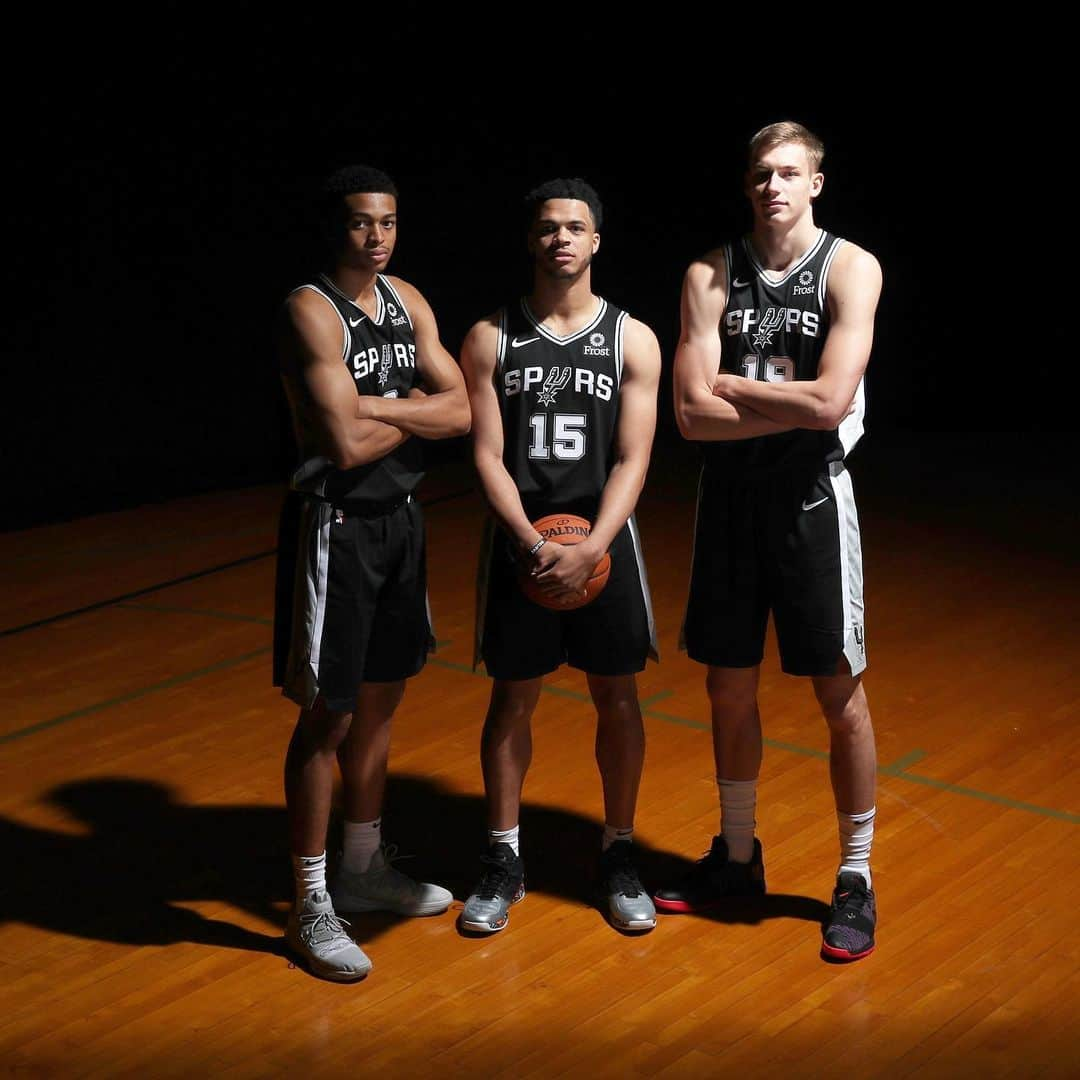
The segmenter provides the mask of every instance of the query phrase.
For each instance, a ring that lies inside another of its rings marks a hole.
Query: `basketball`
[[[522,573],[520,578],[522,589],[531,601],[550,610],[561,611],[577,609],[586,605],[596,598],[606,585],[610,574],[611,561],[610,554],[605,552],[588,579],[580,597],[556,598],[545,592],[532,576],[526,571]],[[591,531],[591,522],[579,516],[568,514],[552,514],[533,522],[533,526],[548,543],[577,544],[587,538]]]

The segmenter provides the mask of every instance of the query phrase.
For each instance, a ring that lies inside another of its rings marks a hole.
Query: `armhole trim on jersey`
[[[627,311],[620,311],[616,321],[614,350],[616,385],[621,387],[624,360],[623,345],[624,326],[627,315]]]
[[[498,319],[495,364],[495,369],[497,373],[501,374],[505,365],[507,336],[508,313],[506,307],[499,310]]]
[[[376,275],[385,285],[405,314],[410,329],[415,329],[409,310],[398,292],[387,277],[383,275]]]
[[[332,299],[316,285],[308,283],[298,287],[292,291],[291,295],[304,289],[308,289],[320,296],[329,304],[341,323],[343,333],[342,352],[342,359],[347,362],[351,344],[351,334],[348,326],[339,309]]]
[[[828,314],[826,307],[826,292],[828,275],[833,260],[838,250],[844,242],[843,238],[836,237],[824,259],[819,279],[817,294],[818,304],[824,314]]]

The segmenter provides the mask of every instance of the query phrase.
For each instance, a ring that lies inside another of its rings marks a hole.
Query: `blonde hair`
[[[825,148],[821,139],[799,123],[792,121],[783,121],[768,125],[757,132],[750,141],[748,153],[748,163],[751,167],[755,160],[762,154],[783,143],[797,143],[803,146],[807,152],[811,173],[819,172],[825,153]]]

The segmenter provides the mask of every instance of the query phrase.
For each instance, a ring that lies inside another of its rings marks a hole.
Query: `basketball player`
[[[494,682],[480,747],[490,829],[480,882],[461,913],[463,929],[489,933],[505,928],[510,904],[524,896],[524,874],[518,839],[518,816],[524,779],[531,759],[531,720],[545,676],[565,662],[585,672],[597,714],[596,755],[602,781],[605,817],[599,872],[607,915],[616,928],[647,931],[655,925],[655,910],[633,867],[631,837],[644,753],[644,733],[634,676],[656,650],[651,607],[633,511],[645,479],[654,431],[660,354],[653,331],[592,292],[591,263],[600,243],[601,203],[592,187],[580,179],[556,179],[535,188],[527,197],[528,247],[534,263],[533,292],[474,326],[464,343],[462,357],[473,415],[475,465],[499,531],[490,530],[482,567],[478,625],[478,650]],[[573,611],[553,612],[528,600],[517,581],[521,565],[555,598],[579,593],[604,552],[611,550],[612,570],[606,589],[589,605]],[[593,523],[590,537],[574,547],[545,542],[530,522],[557,511],[579,514]]]
[[[356,166],[331,175],[324,188],[324,224],[333,249],[329,270],[289,295],[283,319],[281,369],[301,458],[282,520],[275,627],[275,683],[302,707],[285,763],[285,784],[297,896],[287,929],[287,944],[315,975],[349,982],[367,974],[371,963],[345,931],[334,909],[425,915],[445,910],[453,897],[447,889],[412,881],[390,865],[381,843],[381,813],[393,712],[403,696],[405,680],[422,669],[432,639],[427,608],[423,518],[412,492],[422,475],[420,439],[461,435],[469,429],[468,404],[461,373],[440,342],[433,312],[416,288],[385,273],[397,236],[397,191],[389,177],[375,169]],[[326,839],[336,758],[344,786],[344,851],[331,897],[326,888]]]
[[[812,206],[822,189],[823,144],[803,126],[785,122],[764,127],[751,141],[746,187],[754,215],[751,234],[692,263],[684,282],[681,336],[675,361],[675,406],[683,437],[705,442],[685,640],[690,657],[708,665],[706,685],[711,705],[715,764],[721,804],[721,830],[707,855],[676,885],[656,892],[656,907],[665,913],[705,910],[732,896],[765,892],[762,849],[755,835],[756,784],[762,756],[762,736],[756,695],[768,613],[772,610],[784,672],[810,678],[830,732],[830,771],[839,822],[840,864],[822,954],[840,960],[858,959],[874,949],[875,903],[869,863],[875,811],[876,748],[861,673],[866,665],[859,528],[845,457],[862,432],[863,374],[869,358],[882,272],[872,255],[816,226]]]

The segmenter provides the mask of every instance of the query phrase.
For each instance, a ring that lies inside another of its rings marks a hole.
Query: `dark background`
[[[1057,386],[1033,402],[1012,385],[1025,310],[1052,335],[1061,322],[1013,284],[1018,266],[1033,267],[1031,245],[1058,243],[1025,223],[1040,210],[1016,185],[1017,158],[1041,153],[1052,140],[1054,95],[1003,87],[986,57],[925,39],[894,62],[869,52],[825,53],[806,45],[810,28],[752,32],[740,50],[703,25],[657,23],[613,32],[607,20],[544,17],[523,33],[445,19],[435,27],[411,7],[328,10],[270,26],[255,10],[213,16],[165,6],[150,23],[113,30],[91,18],[53,28],[46,12],[12,49],[27,53],[8,79],[11,194],[5,204],[7,324],[3,525],[16,527],[193,492],[284,479],[293,451],[272,348],[274,319],[285,293],[319,266],[309,197],[326,171],[357,160],[385,168],[400,186],[400,236],[391,269],[427,294],[453,354],[470,324],[528,285],[518,201],[529,185],[556,175],[583,175],[598,187],[607,213],[593,286],[657,330],[666,360],[659,443],[675,444],[669,386],[682,273],[691,258],[748,227],[741,182],[746,141],[763,123],[793,117],[821,134],[827,149],[817,223],[874,251],[884,267],[885,285],[868,379],[868,433],[919,440],[921,432],[985,433],[986,468],[1040,433],[1069,427],[1075,363],[1062,363]],[[464,454],[459,441],[440,451],[444,460]],[[1033,352],[1052,349],[1036,334]]]

